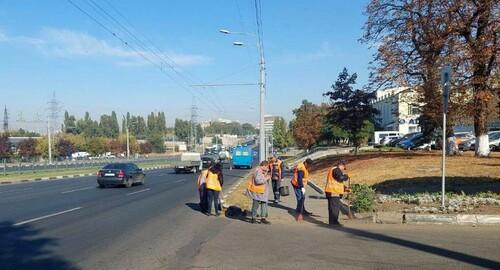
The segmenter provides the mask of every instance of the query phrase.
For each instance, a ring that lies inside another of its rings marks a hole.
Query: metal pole
[[[130,155],[130,148],[129,133],[128,120],[127,117],[125,121],[126,123],[126,129],[127,145],[127,159],[129,159]]]
[[[265,129],[264,124],[265,120],[264,113],[265,89],[266,74],[265,73],[265,62],[264,55],[262,51],[261,42],[259,36],[258,47],[260,54],[260,119],[259,142],[259,158],[260,162],[266,160],[266,146]]]
[[[49,117],[47,122],[48,138],[48,149],[49,161],[49,165],[52,165],[52,147],[51,130],[50,121],[50,117]]]
[[[445,205],[445,173],[446,165],[445,167],[446,151],[446,112],[444,112],[443,115],[443,121],[442,148],[442,187],[441,206],[444,211]]]

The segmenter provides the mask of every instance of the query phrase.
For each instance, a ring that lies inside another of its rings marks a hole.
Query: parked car
[[[403,141],[411,138],[417,135],[422,133],[414,132],[416,133],[410,133],[406,134],[403,136],[402,137],[391,140],[386,146],[397,147],[399,143]]]
[[[489,141],[489,146],[490,150],[500,150],[500,131],[491,131],[488,133]],[[475,144],[476,146],[475,139],[474,139],[469,142],[469,147],[466,149],[464,145],[464,150],[475,150]]]
[[[399,135],[388,135],[384,136],[380,141],[379,144],[383,146],[387,146],[390,142],[396,139],[398,139],[402,137]]]
[[[397,131],[376,131],[374,132],[373,143],[375,145],[385,145],[381,143],[382,139],[396,139],[394,138],[403,136],[403,134]],[[386,142],[388,143],[390,140]]]
[[[145,175],[142,169],[133,163],[112,163],[106,165],[101,169],[97,173],[97,182],[100,188],[104,188],[110,186],[117,186],[122,185],[128,188],[135,184],[139,184],[143,185],[145,182]]]
[[[428,143],[428,141],[424,136],[422,133],[412,133],[412,135],[407,137],[407,138],[399,142],[397,146],[404,149],[411,150],[423,145],[423,144]]]

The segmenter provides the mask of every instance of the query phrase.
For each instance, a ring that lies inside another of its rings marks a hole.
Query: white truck
[[[173,163],[174,163],[174,169],[175,173],[187,173],[191,172],[195,173],[201,170],[202,169],[202,165],[201,154],[199,153],[191,152],[187,152],[185,153],[180,154],[182,155],[177,156]]]

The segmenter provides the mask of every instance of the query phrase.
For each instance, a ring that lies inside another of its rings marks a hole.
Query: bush
[[[375,200],[376,194],[375,196],[375,191],[371,186],[364,184],[352,184],[352,210],[358,213],[372,211]]]

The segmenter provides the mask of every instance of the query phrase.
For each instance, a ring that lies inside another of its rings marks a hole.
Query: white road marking
[[[87,187],[76,189],[65,191],[61,192],[61,194],[65,194],[74,192],[79,191],[86,190],[94,188],[92,185],[91,187]]]
[[[51,214],[36,218],[31,219],[16,223],[12,226],[18,226],[29,223],[52,217],[75,211],[82,209],[82,207],[78,207],[74,208],[59,212]]]
[[[0,195],[2,193],[14,192],[17,191],[21,191],[30,190],[34,188],[32,187],[28,188],[20,189],[15,189],[3,191],[0,191]]]
[[[150,188],[148,188],[134,192],[128,193],[126,194],[127,196],[143,192],[150,190]]]
[[[176,181],[173,182],[175,183],[179,183],[184,181],[187,179],[180,179]]]

